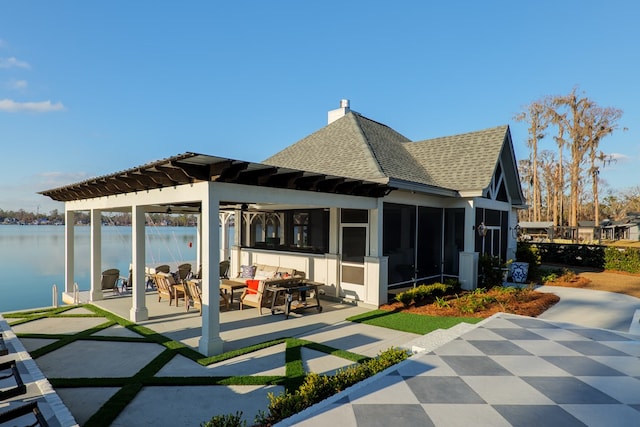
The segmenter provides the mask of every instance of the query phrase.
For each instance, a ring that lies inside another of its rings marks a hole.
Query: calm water
[[[64,288],[64,226],[26,226],[0,225],[0,312],[48,306],[52,305],[52,285],[56,284],[60,294]],[[197,256],[195,243],[196,227],[146,227],[146,265],[154,266],[163,263],[177,264],[182,261],[194,262]],[[102,269],[118,268],[123,276],[127,276],[131,257],[131,227],[108,226],[102,228]],[[90,226],[76,226],[75,231],[75,280],[81,290],[90,290]]]

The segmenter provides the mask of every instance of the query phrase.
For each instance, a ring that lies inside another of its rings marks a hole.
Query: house
[[[476,288],[479,253],[487,253],[506,259],[515,257],[517,230],[517,209],[525,208],[509,126],[501,126],[474,132],[413,142],[393,129],[351,110],[347,100],[342,100],[339,108],[328,113],[328,125],[259,163],[217,157],[190,152],[41,193],[65,203],[66,224],[73,224],[74,211],[90,211],[92,234],[92,299],[100,299],[100,212],[105,211],[127,211],[132,213],[132,257],[134,286],[130,318],[134,321],[148,318],[149,310],[144,301],[144,215],[149,212],[182,211],[198,214],[198,263],[203,266],[203,327],[199,349],[205,355],[223,351],[219,335],[219,308],[216,298],[219,281],[216,272],[220,259],[230,259],[233,272],[243,265],[260,263],[294,268],[305,272],[308,278],[324,284],[325,295],[375,307],[387,302],[390,287],[457,278],[465,289]],[[66,226],[66,293],[73,292],[73,226]],[[228,224],[234,224],[234,238],[230,237]],[[228,251],[230,238],[236,244]]]
[[[615,221],[608,219],[601,221],[600,226],[602,230],[602,238],[605,240],[627,240],[636,241],[640,240],[640,213],[629,212],[623,220]]]
[[[537,242],[546,242],[553,241],[554,235],[554,223],[551,221],[520,221],[519,224],[521,237],[523,240]]]

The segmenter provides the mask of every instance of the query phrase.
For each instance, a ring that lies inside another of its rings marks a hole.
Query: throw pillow
[[[246,282],[248,286],[246,293],[249,294],[257,294],[260,281],[261,280],[247,280]]]
[[[241,268],[240,274],[240,278],[254,279],[255,271],[256,267],[252,265],[246,266],[248,265],[241,265],[240,270]]]

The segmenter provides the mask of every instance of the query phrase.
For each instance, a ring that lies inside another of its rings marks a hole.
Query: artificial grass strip
[[[45,316],[60,314],[64,312],[78,307],[74,306],[69,307],[65,306],[63,307],[54,308],[38,309],[18,312],[4,313],[3,316],[5,318],[17,318],[30,317]]]
[[[424,335],[438,329],[448,329],[457,324],[463,322],[474,324],[480,322],[483,318],[450,317],[428,316],[410,313],[396,312],[380,310],[375,310],[347,318],[346,320],[354,322],[367,324],[396,330]]]
[[[128,404],[133,400],[143,387],[141,383],[136,382],[127,384],[118,391],[97,411],[85,422],[84,427],[99,427],[111,425]]]

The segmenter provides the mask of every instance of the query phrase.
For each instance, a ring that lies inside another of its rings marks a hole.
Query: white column
[[[196,242],[197,246],[196,251],[196,265],[194,269],[196,273],[197,273],[202,265],[202,215],[201,213],[197,215]]]
[[[101,288],[101,271],[102,267],[101,262],[101,211],[97,209],[92,209],[90,213],[90,222],[91,255],[90,259],[91,271],[91,282],[90,301],[103,300],[103,294]]]
[[[335,262],[335,264],[328,262],[329,271],[335,274],[327,277],[334,277],[335,291],[335,296],[340,298],[341,288],[341,257],[339,253],[340,249],[339,247],[340,231],[340,210],[337,208],[330,208],[329,227],[329,252],[332,256],[327,258]]]
[[[132,306],[130,310],[130,319],[133,323],[148,319],[148,310],[146,306],[146,302],[145,255],[145,212],[143,206],[134,205],[132,208],[132,260],[133,267],[132,274],[133,285]]]
[[[473,201],[469,201],[465,207],[464,238],[464,252],[475,252],[475,238],[477,234],[476,227],[479,224],[475,224],[475,212],[474,205]]]
[[[475,239],[477,235],[475,220],[475,207],[473,201],[469,201],[465,207],[464,240],[464,251],[460,252],[459,263],[459,279],[464,290],[474,290],[477,286],[478,262],[478,254],[475,250]]]
[[[220,317],[219,256],[219,221],[218,217],[219,207],[219,201],[213,192],[213,186],[209,185],[207,193],[202,202],[202,255],[203,259],[202,296],[202,335],[198,345],[200,353],[209,356],[223,353],[223,342],[220,336]]]
[[[231,269],[230,274],[234,276],[240,271],[240,267],[242,264],[242,258],[241,260],[242,253],[241,249],[242,247],[242,243],[241,239],[242,233],[242,213],[238,208],[234,212],[234,244],[231,251],[232,254],[231,259]]]
[[[369,256],[365,258],[367,279],[365,284],[368,288],[366,293],[369,299],[374,305],[379,306],[387,302],[388,280],[388,261],[387,257],[383,257],[383,201],[379,198],[377,208],[369,210]]]
[[[66,210],[65,213],[65,293],[72,293],[74,290],[74,268],[75,264],[74,249],[74,229],[75,223],[74,216],[74,212]]]

